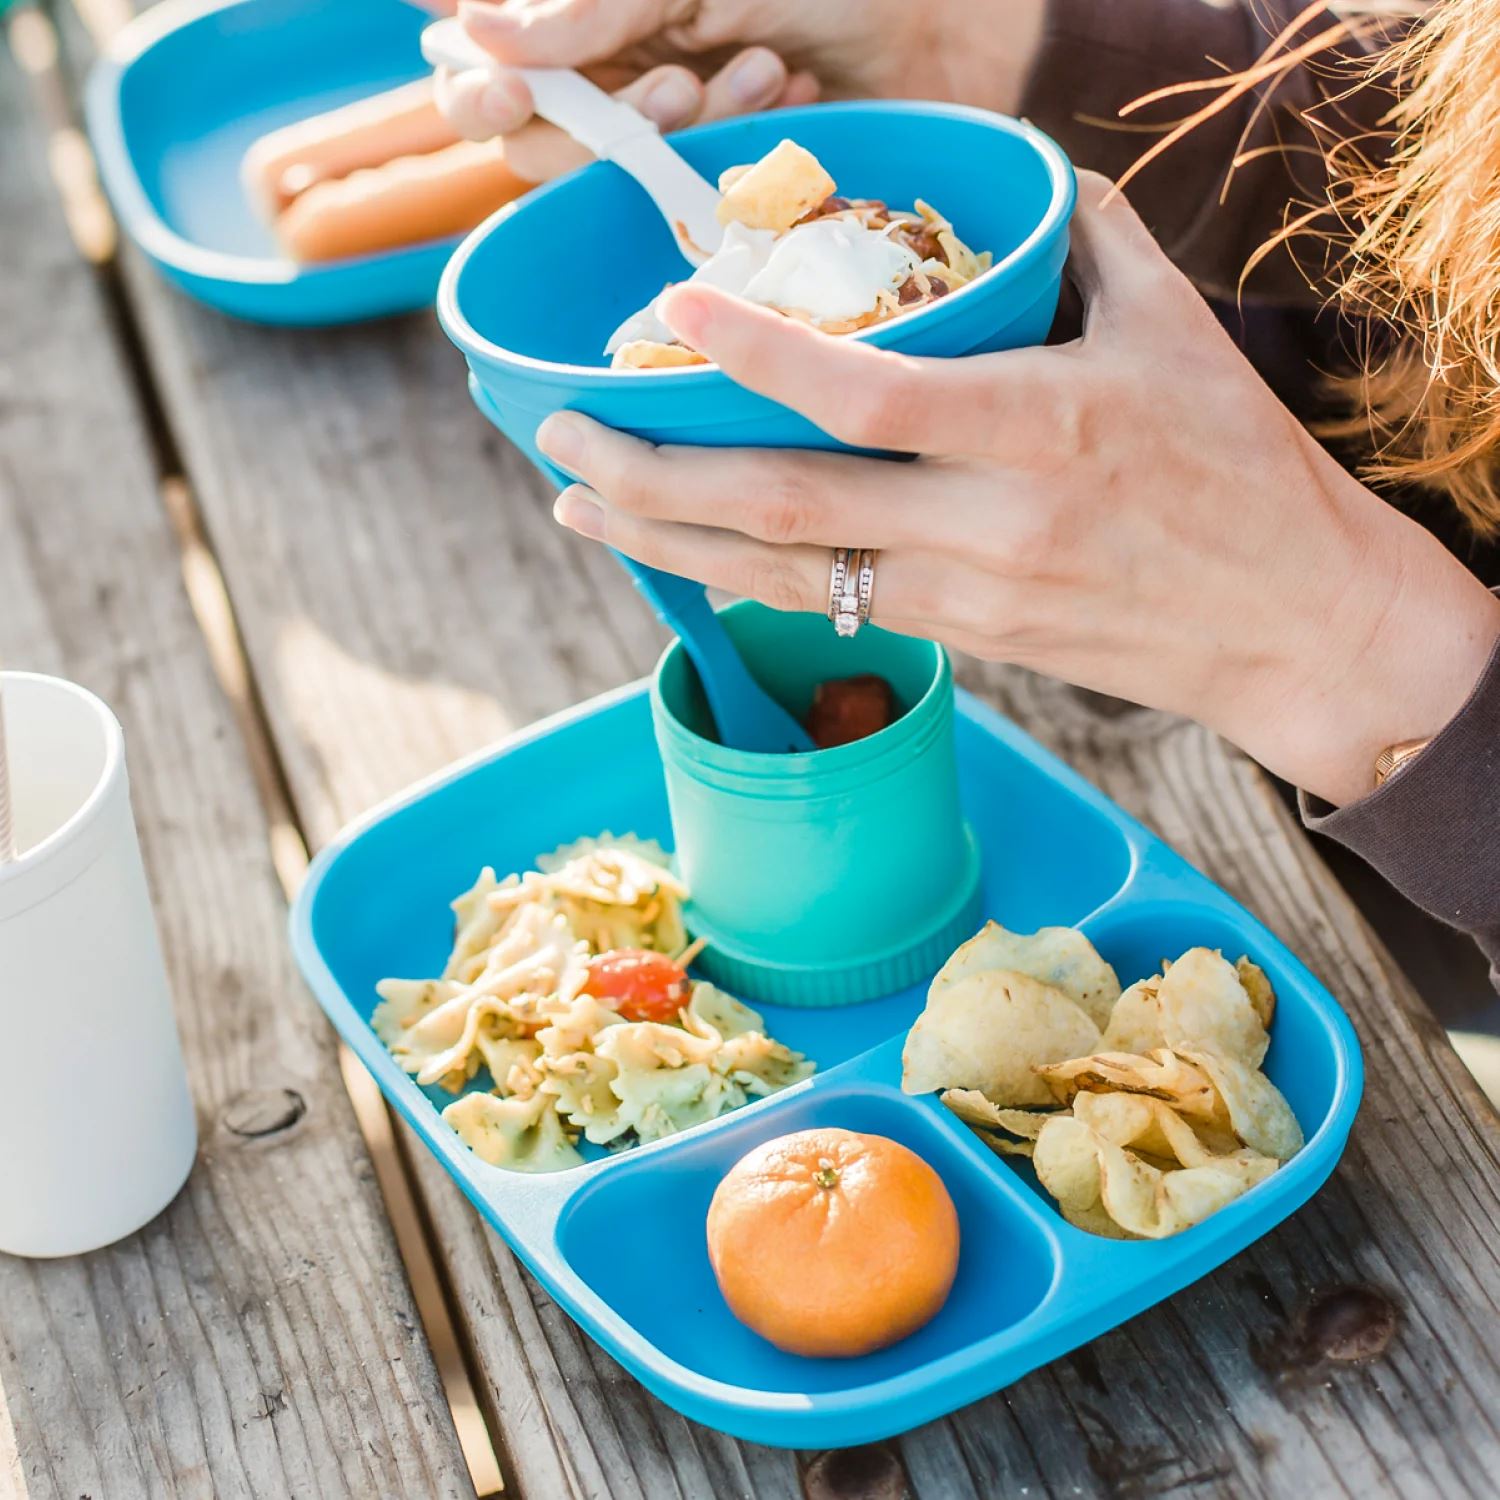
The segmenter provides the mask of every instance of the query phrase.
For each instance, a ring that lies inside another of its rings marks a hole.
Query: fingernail
[[[700,341],[709,331],[712,321],[712,310],[705,300],[686,288],[668,290],[658,305],[661,316],[673,333],[684,342],[694,348],[700,347]]]
[[[563,526],[588,539],[601,540],[604,534],[604,514],[601,506],[577,486],[561,492],[554,504],[554,517]]]
[[[779,91],[785,81],[785,71],[778,59],[768,50],[751,51],[732,67],[727,80],[730,91],[736,101],[744,106],[763,102]]]
[[[576,423],[563,414],[554,414],[546,419],[537,431],[537,442],[540,449],[558,464],[565,467],[570,466],[582,452],[583,439]]]
[[[699,92],[688,78],[678,72],[669,72],[647,91],[639,107],[644,114],[660,127],[671,128],[685,123],[696,113],[700,102]]]
[[[502,75],[488,84],[480,95],[479,108],[486,123],[498,133],[503,134],[518,127],[530,114],[529,104],[523,97],[523,91],[519,81],[508,75]]]

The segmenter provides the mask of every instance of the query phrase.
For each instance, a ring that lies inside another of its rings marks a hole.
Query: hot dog
[[[437,109],[430,77],[275,130],[257,141],[246,154],[241,171],[247,192],[271,219],[301,193],[325,181],[344,177],[361,169],[377,167],[396,158],[440,151],[460,139]]]
[[[493,211],[533,186],[506,167],[499,142],[458,141],[441,149],[354,171],[342,178],[322,181],[299,194],[276,219],[276,234],[287,254],[297,261],[320,261],[365,254],[465,232],[479,224]]]

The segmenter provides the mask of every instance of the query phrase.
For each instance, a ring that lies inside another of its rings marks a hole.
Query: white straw
[[[0,864],[12,862],[17,858],[15,842],[8,758],[6,747],[3,684],[0,684]]]

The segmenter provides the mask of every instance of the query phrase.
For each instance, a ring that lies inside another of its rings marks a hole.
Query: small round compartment
[[[854,639],[840,639],[823,616],[781,613],[744,600],[721,611],[726,628],[758,681],[791,712],[803,718],[819,681],[875,672],[891,682],[901,714],[891,726],[854,743],[808,754],[767,755],[730,749],[709,738],[712,721],[698,680],[679,642],[667,648],[651,688],[653,721],[664,767],[679,867],[693,894],[688,928],[709,942],[699,964],[710,977],[749,999],[796,1005],[844,1005],[892,993],[928,976],[979,923],[980,851],[960,811],[955,753],[953,682],[943,648],[866,626]]]
[[[1044,1305],[1061,1271],[1056,1244],[1013,1191],[1006,1191],[932,1110],[891,1090],[855,1084],[814,1089],[737,1118],[731,1117],[693,1137],[627,1159],[600,1174],[567,1203],[557,1230],[557,1247],[569,1268],[645,1342],[687,1369],[741,1391],[821,1396],[845,1394],[943,1362],[957,1382],[971,1381],[953,1358],[1012,1331]],[[959,1272],[945,1306],[930,1323],[905,1339],[875,1353],[848,1359],[813,1359],[782,1352],[735,1319],[719,1290],[707,1255],[706,1216],[714,1191],[735,1162],[758,1144],[785,1133],[829,1125],[889,1137],[917,1153],[940,1174],[959,1214],[961,1242]]]

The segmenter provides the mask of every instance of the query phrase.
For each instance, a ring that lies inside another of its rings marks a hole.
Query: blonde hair
[[[1339,275],[1338,294],[1344,306],[1393,330],[1397,338],[1384,353],[1369,353],[1352,386],[1363,412],[1338,426],[1345,433],[1367,432],[1374,452],[1364,471],[1376,481],[1412,482],[1447,494],[1480,534],[1500,532],[1500,0],[1440,0],[1408,36],[1384,53],[1379,64],[1396,80],[1397,102],[1387,116],[1394,146],[1385,165],[1335,178],[1335,202],[1353,237]]]
[[[1211,91],[1211,100],[1174,125],[1121,179],[1121,185],[1183,135],[1255,89],[1264,98],[1292,68],[1325,63],[1323,104],[1303,116],[1310,130],[1324,141],[1329,180],[1326,201],[1289,210],[1286,225],[1250,258],[1245,275],[1267,255],[1307,235],[1319,242],[1310,279],[1366,328],[1358,373],[1337,383],[1354,411],[1321,429],[1331,436],[1360,438],[1369,456],[1361,472],[1374,483],[1414,484],[1447,496],[1481,536],[1500,532],[1500,0],[1436,0],[1399,39],[1353,59],[1336,55],[1341,42],[1385,34],[1393,11],[1340,18],[1333,0],[1315,0],[1277,35],[1256,64],[1240,73],[1173,86],[1132,102],[1122,115],[1172,95]],[[1381,121],[1383,154],[1374,162],[1362,140],[1346,135],[1317,112],[1334,111],[1356,88],[1391,88],[1395,102]],[[1302,28],[1322,19],[1330,24],[1309,37]],[[1238,155],[1236,166],[1259,153]]]

